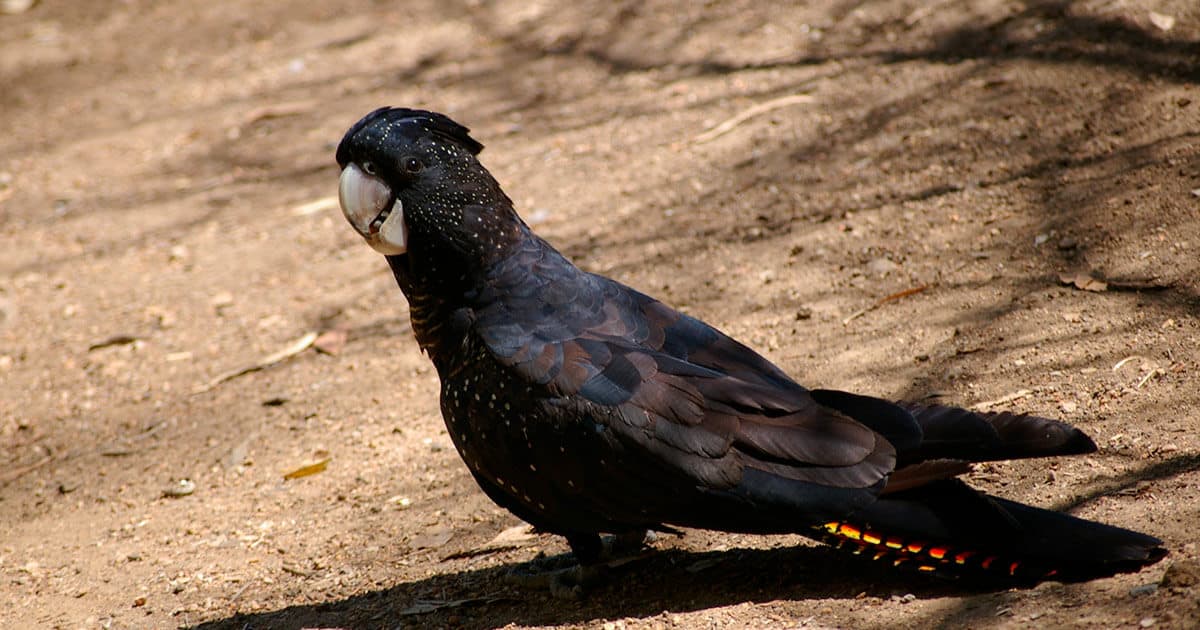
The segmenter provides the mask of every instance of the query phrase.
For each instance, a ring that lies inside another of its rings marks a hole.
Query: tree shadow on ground
[[[719,551],[663,550],[614,570],[607,581],[579,600],[554,599],[540,586],[510,584],[508,573],[524,564],[509,564],[439,574],[342,599],[253,614],[241,614],[193,626],[198,630],[322,627],[433,627],[492,628],[509,624],[548,625],[628,617],[645,618],[746,603],[813,600],[846,600],[867,597],[886,599],[911,593],[920,599],[956,597],[962,601],[930,619],[930,623],[954,626],[995,617],[995,598],[1018,592],[1006,583],[944,580],[897,570],[825,547],[797,546],[768,549],[737,548]],[[1200,455],[1186,454],[1147,464],[1098,484],[1060,509],[1074,509],[1108,494],[1131,491],[1141,484],[1200,471]]]
[[[1200,54],[1200,42],[1166,37],[1117,16],[1090,15],[1073,9],[1068,0],[1029,2],[1020,10],[990,21],[977,21],[927,32],[924,46],[908,50],[889,48],[889,30],[924,31],[912,14],[896,17],[857,32],[831,33],[819,43],[808,46],[812,51],[765,60],[740,61],[712,53],[691,57],[678,54],[692,35],[711,29],[725,17],[710,11],[680,16],[667,27],[642,17],[656,13],[656,8],[631,3],[608,5],[603,19],[588,23],[595,28],[551,35],[534,28],[501,29],[489,11],[469,2],[457,7],[479,29],[505,44],[514,52],[530,56],[557,56],[583,58],[605,66],[615,75],[670,67],[692,76],[825,63],[872,56],[887,61],[989,59],[1029,59],[1059,61],[1078,61],[1188,82],[1200,81],[1200,72],[1192,61]],[[825,12],[833,25],[841,25],[862,2],[836,4]],[[563,21],[554,18],[574,10],[567,4],[538,19],[539,26]],[[739,24],[734,32],[744,36],[760,25]]]

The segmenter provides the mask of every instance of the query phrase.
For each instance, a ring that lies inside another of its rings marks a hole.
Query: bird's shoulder
[[[473,331],[501,362],[517,367],[532,381],[552,385],[565,395],[579,393],[604,405],[625,401],[632,395],[634,372],[649,378],[648,370],[688,378],[711,379],[725,377],[761,387],[800,394],[806,391],[771,362],[712,326],[610,278],[580,270],[550,246],[535,238],[507,259],[493,266],[473,298]]]

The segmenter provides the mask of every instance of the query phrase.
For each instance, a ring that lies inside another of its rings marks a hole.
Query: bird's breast
[[[628,525],[654,524],[660,521],[652,512],[662,503],[664,478],[628,449],[610,428],[617,410],[584,404],[571,398],[558,397],[545,386],[524,380],[515,370],[495,360],[482,344],[467,343],[466,351],[453,361],[454,369],[442,371],[442,412],[451,438],[471,472],[491,483],[521,507],[569,530],[621,531]]]

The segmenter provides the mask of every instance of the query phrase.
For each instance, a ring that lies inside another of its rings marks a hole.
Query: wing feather
[[[480,289],[474,329],[500,362],[561,397],[577,397],[590,404],[619,409],[622,420],[609,426],[617,435],[707,487],[730,487],[740,481],[743,469],[751,468],[790,479],[850,488],[877,488],[895,466],[896,450],[882,435],[859,419],[823,404],[766,359],[710,326],[616,282],[578,271],[551,249],[531,246],[493,271],[489,285]]]

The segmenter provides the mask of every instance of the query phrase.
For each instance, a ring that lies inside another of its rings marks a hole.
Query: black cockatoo
[[[833,390],[806,389],[754,351],[716,329],[614,280],[580,270],[526,226],[495,179],[476,159],[483,146],[442,113],[383,107],[351,126],[336,150],[341,205],[348,222],[386,259],[410,305],[413,332],[440,376],[442,413],[452,440],[477,482],[492,500],[538,528],[565,536],[581,566],[599,563],[602,533],[620,534],[678,526],[758,534],[800,533],[899,565],[945,575],[980,573],[1022,580],[1077,580],[1135,570],[1164,556],[1161,541],[1147,535],[1005,500],[973,490],[958,477],[972,462],[1088,453],[1097,447],[1083,432],[1055,420],[1010,413],[977,413],[953,407],[900,403]]]

